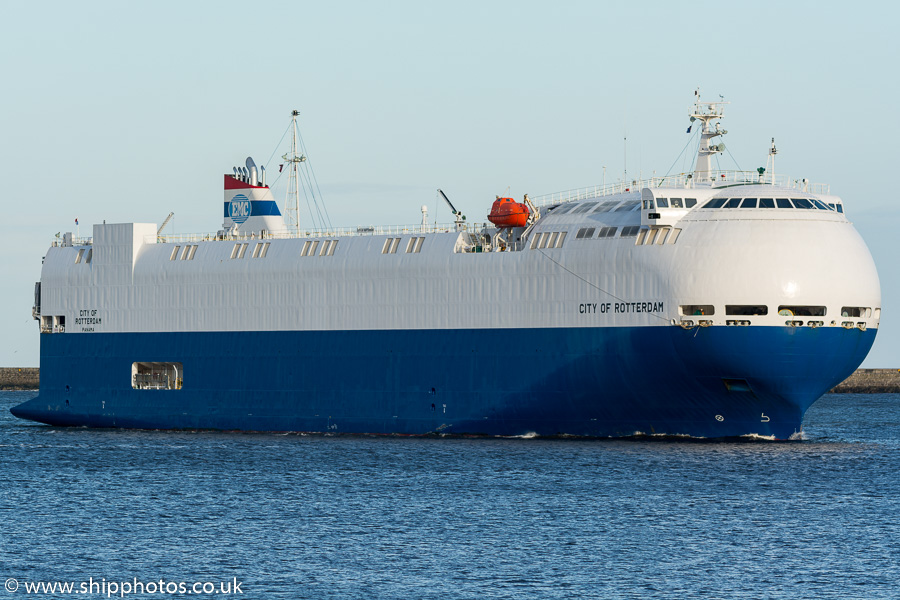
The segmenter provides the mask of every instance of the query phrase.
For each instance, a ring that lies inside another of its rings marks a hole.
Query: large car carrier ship
[[[253,162],[224,176],[224,224],[219,232],[203,236],[164,236],[154,223],[96,224],[89,240],[66,234],[48,250],[36,288],[34,314],[40,325],[41,389],[37,397],[12,409],[16,416],[54,425],[102,427],[406,434],[569,435],[580,436],[683,435],[701,437],[761,436],[785,439],[798,435],[806,408],[860,365],[874,341],[880,318],[880,285],[871,254],[828,187],[774,175],[774,141],[769,169],[756,172],[714,171],[710,159],[721,151],[723,102],[701,102],[698,93],[689,116],[702,129],[693,172],[522,200],[496,199],[486,224],[467,223],[458,212],[455,224],[306,232],[286,225],[262,171]]]

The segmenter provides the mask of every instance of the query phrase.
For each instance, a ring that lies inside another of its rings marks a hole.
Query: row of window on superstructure
[[[576,234],[576,239],[598,239],[615,237],[618,227],[602,227],[598,228],[592,227],[585,227],[578,230]],[[640,226],[627,226],[622,228],[619,237],[633,237],[638,235],[641,228]],[[597,233],[595,238],[595,233]]]
[[[263,258],[266,256],[270,243],[271,242],[256,242],[252,251],[249,255],[252,258]],[[230,259],[241,259],[246,257],[250,243],[236,243],[232,250]],[[189,258],[193,259],[193,253]]]
[[[386,238],[385,242],[382,249],[382,254],[396,254],[401,244],[402,238],[399,237],[395,238]],[[405,246],[405,253],[420,253],[425,237],[410,237]]]
[[[675,244],[682,230],[679,228],[653,228],[649,229],[642,229],[638,234],[635,245],[654,245]]]
[[[777,310],[777,316],[786,318],[785,324],[794,327],[805,325],[812,327],[821,327],[827,325],[824,319],[828,312],[826,306],[818,305],[778,305]],[[852,321],[848,319],[866,319],[871,318],[880,319],[880,308],[875,308],[873,313],[872,307],[844,306],[840,308],[840,321],[836,318],[830,322],[831,327],[839,325],[847,329],[853,328],[866,329],[865,321]],[[749,305],[725,305],[725,315],[732,317],[754,317],[765,316],[769,314],[769,307],[764,304],[751,304]],[[682,318],[682,326],[686,317],[701,317],[699,325],[709,325],[713,322],[701,318],[716,315],[716,307],[712,305],[679,305],[679,313]],[[726,319],[726,325],[750,325],[751,321],[745,318]],[[687,322],[693,325],[693,320]]]
[[[332,256],[336,249],[339,240],[335,239],[328,239],[324,240],[306,240],[301,250],[300,257],[326,256]],[[250,243],[245,243],[239,242],[234,245],[230,258],[233,259],[242,259],[248,256],[251,258],[266,258],[271,242],[255,242],[252,252],[248,253]],[[189,257],[193,259],[193,254]]]
[[[832,211],[843,213],[843,206],[839,203],[826,203],[816,199],[798,198],[754,198],[716,198],[712,199],[702,206],[701,209],[736,208],[767,208],[790,209],[814,209]]]
[[[552,210],[549,214],[553,215],[572,214],[572,215],[579,214],[613,212],[623,212],[636,210],[641,204],[630,201],[613,200],[604,202],[597,201],[593,202],[574,202],[568,205],[563,205]],[[620,203],[622,205],[617,207]]]
[[[697,203],[697,198],[655,198],[656,208],[693,208]],[[645,209],[651,209],[653,208],[651,200],[644,200],[643,203]]]
[[[170,261],[177,260],[193,260],[197,249],[199,245],[186,245],[183,247],[177,244],[173,249],[170,256]]]
[[[827,316],[827,307],[822,305],[779,305],[777,313],[781,316],[819,317]],[[734,305],[725,305],[725,314],[731,316],[766,316],[770,308],[764,304]],[[695,316],[699,315],[708,316],[716,314],[714,305],[683,305],[679,306],[680,315],[688,315]],[[871,307],[843,306],[840,311],[842,317],[861,318],[870,318],[873,313]]]
[[[304,242],[304,245],[301,251],[301,257],[326,256],[332,256],[334,253],[338,244],[339,240],[335,239],[328,239],[324,240],[308,240]]]
[[[534,235],[532,238],[530,249],[561,248],[567,235],[567,232],[542,232]]]

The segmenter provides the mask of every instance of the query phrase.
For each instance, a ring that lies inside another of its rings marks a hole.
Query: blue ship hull
[[[711,327],[687,330],[673,327],[443,330],[41,334],[41,388],[39,396],[12,409],[16,416],[53,425],[163,429],[202,429],[427,435],[431,433],[504,435],[630,436],[639,433],[721,438],[751,434],[786,439],[800,430],[804,413],[815,400],[858,368],[874,341],[876,330],[795,327]],[[133,390],[130,367],[135,361],[183,363],[182,390]]]

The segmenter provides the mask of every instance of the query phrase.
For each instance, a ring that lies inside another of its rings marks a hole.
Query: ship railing
[[[73,237],[71,241],[71,246],[87,246],[92,245],[92,237],[81,237],[75,238]],[[60,247],[64,246],[64,242],[59,236],[55,236],[53,241],[51,243],[51,247]]]
[[[693,182],[692,174],[681,173],[673,175],[618,182],[610,184],[574,189],[537,196],[530,198],[537,207],[544,207],[569,202],[626,193],[638,192],[643,188],[679,188],[688,189],[697,185]],[[830,194],[830,184],[811,183],[803,179],[794,179],[787,175],[780,175],[760,174],[755,171],[716,170],[709,173],[713,188],[738,184],[751,185],[755,184],[772,185],[794,189],[815,194]]]
[[[427,225],[363,226],[348,228],[309,229],[235,233],[228,232],[172,234],[147,236],[144,241],[148,243],[184,243],[221,240],[265,240],[346,237],[408,235],[466,232],[479,232],[492,225],[481,223],[468,222],[461,224],[458,228],[456,223]]]

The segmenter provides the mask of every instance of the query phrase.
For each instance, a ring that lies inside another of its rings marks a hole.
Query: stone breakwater
[[[0,390],[31,390],[39,388],[39,368],[0,368]]]
[[[854,374],[833,389],[830,393],[900,393],[900,369],[858,369]],[[0,390],[35,390],[39,388],[39,368],[0,368]]]
[[[830,393],[900,393],[900,369],[858,369],[854,374],[833,389]]]

